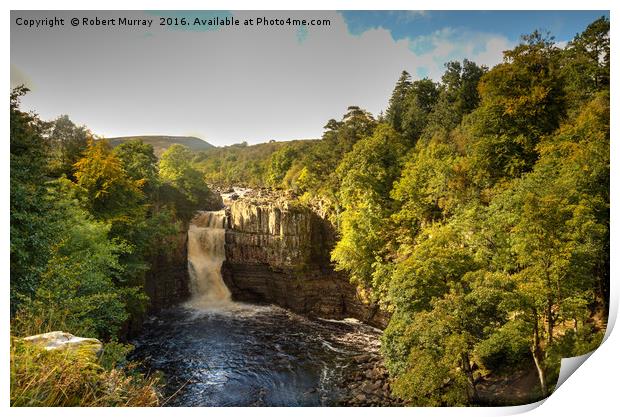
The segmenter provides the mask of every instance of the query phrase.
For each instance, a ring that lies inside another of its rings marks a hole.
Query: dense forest
[[[108,342],[97,369],[73,369],[91,379],[87,394],[67,378],[69,396],[51,395],[52,379],[39,378],[42,364],[14,368],[12,359],[37,354],[13,337],[12,342],[11,400],[15,405],[157,404],[156,381],[139,375],[130,365],[118,369],[130,347],[120,343],[130,321],[144,315],[149,301],[142,288],[152,255],[166,250],[166,241],[177,232],[179,226],[214,197],[210,188],[237,185],[292,190],[302,204],[321,204],[339,237],[330,257],[338,270],[346,271],[367,299],[378,302],[392,316],[382,338],[382,352],[394,384],[394,393],[411,405],[478,405],[477,381],[487,374],[509,373],[532,364],[536,369],[542,395],[548,395],[555,387],[561,358],[586,353],[600,344],[605,329],[609,297],[610,50],[608,18],[599,18],[563,48],[548,34],[537,32],[523,36],[520,44],[504,53],[503,62],[490,69],[467,60],[447,63],[441,80],[413,79],[405,70],[398,79],[385,112],[376,116],[354,105],[340,118],[327,121],[322,139],[235,145],[196,152],[178,144],[171,147],[157,160],[152,147],[136,139],[112,148],[106,140],[97,140],[87,128],[74,125],[66,115],[48,123],[20,109],[20,98],[28,89],[16,88],[11,96],[11,330],[14,337],[61,329]],[[104,388],[113,380],[115,390]],[[80,368],[80,362],[63,366]]]
[[[218,151],[219,160],[243,160],[243,165],[208,163],[211,150],[195,156],[196,166],[214,183],[257,185],[294,190],[303,202],[321,201],[340,235],[331,259],[374,299],[394,314],[383,338],[383,350],[400,396],[418,405],[465,404],[477,401],[476,378],[490,371],[501,372],[534,361],[544,396],[551,391],[558,375],[560,358],[586,353],[601,342],[607,308],[609,275],[609,21],[601,17],[561,49],[550,35],[537,32],[524,36],[520,45],[504,53],[503,63],[489,69],[467,60],[448,63],[440,83],[429,79],[413,80],[405,70],[397,81],[386,112],[376,117],[353,105],[340,120],[328,120],[321,140],[280,145],[268,156],[263,148],[249,147]]]

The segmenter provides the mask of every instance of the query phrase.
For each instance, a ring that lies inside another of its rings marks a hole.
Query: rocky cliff
[[[145,291],[149,298],[149,311],[156,311],[175,304],[186,299],[189,295],[189,274],[187,264],[187,227],[185,224],[177,235],[170,238],[168,242],[164,242],[160,248],[157,255],[150,259],[151,267],[147,273],[145,279]]]
[[[307,207],[282,199],[251,197],[231,202],[228,212],[228,227],[225,237],[226,260],[221,268],[224,281],[231,291],[234,300],[240,301],[273,303],[302,314],[338,319],[353,317],[379,327],[385,327],[388,317],[374,305],[365,303],[346,275],[334,270],[330,262],[329,253],[335,242],[334,231],[329,223]]]

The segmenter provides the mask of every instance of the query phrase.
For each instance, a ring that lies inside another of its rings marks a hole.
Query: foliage
[[[85,190],[89,209],[97,218],[113,221],[121,221],[134,215],[134,210],[139,210],[139,201],[143,198],[141,188],[143,180],[134,181],[126,173],[121,162],[115,154],[107,141],[103,140],[90,142],[82,158],[75,165],[76,170],[75,175],[78,185]]]
[[[153,194],[159,184],[159,179],[157,167],[157,158],[154,153],[154,149],[152,145],[136,140],[124,142],[114,148],[113,152],[120,162],[124,170],[131,179],[142,186],[142,190],[149,195]]]
[[[609,87],[610,77],[610,39],[609,35],[610,23],[606,17],[601,17],[589,25],[583,33],[577,35],[568,45],[564,52],[562,60],[562,70],[566,84],[566,90],[572,104],[571,107],[578,109],[580,105],[587,101],[590,96],[598,91]]]
[[[22,298],[32,296],[38,285],[39,278],[50,256],[57,225],[51,212],[52,204],[44,199],[46,192],[46,176],[49,148],[43,137],[49,127],[35,115],[23,112],[19,108],[19,99],[29,90],[24,87],[18,87],[12,91],[10,98],[10,226],[11,244],[10,248],[11,292],[11,309],[13,313]]]
[[[111,341],[121,337],[128,321],[139,319],[146,311],[148,298],[143,291],[145,273],[149,268],[149,259],[165,248],[170,236],[177,232],[172,203],[160,198],[161,181],[152,148],[139,142],[126,143],[113,150],[105,140],[95,140],[85,127],[77,127],[65,116],[51,123],[42,122],[36,115],[19,111],[19,98],[28,91],[24,87],[13,90],[11,100],[11,334],[23,336],[57,330]],[[130,348],[114,342],[108,343],[101,361],[37,351],[16,340],[12,345],[11,381],[13,405],[156,405],[155,379],[144,379],[124,357]]]
[[[159,404],[159,397],[157,391],[158,380],[152,377],[146,378],[128,369],[118,369],[103,362],[91,353],[78,350],[53,350],[47,351],[37,346],[11,337],[11,374],[10,378],[11,406],[36,406],[40,407],[61,406],[155,406]]]
[[[608,22],[601,18],[561,51],[550,37],[536,32],[523,38],[523,43],[505,53],[504,62],[489,70],[469,62],[448,64],[437,94],[428,94],[426,113],[420,113],[422,99],[411,100],[416,83],[404,72],[396,86],[384,119],[408,141],[393,138],[380,147],[366,147],[373,139],[361,139],[346,156],[338,170],[338,199],[343,211],[337,216],[340,238],[331,254],[337,268],[348,271],[353,281],[371,291],[383,307],[393,314],[383,337],[382,349],[398,395],[415,405],[460,405],[478,402],[476,367],[486,375],[523,367],[535,367],[543,395],[548,395],[557,379],[561,356],[585,353],[600,342],[603,329],[592,325],[594,310],[607,302],[609,273],[609,147]],[[566,76],[581,65],[589,67],[584,76],[573,80]],[[405,128],[408,114],[414,116],[415,135]],[[385,131],[380,123],[373,137]]]
[[[14,332],[28,335],[19,329],[36,317],[41,317],[44,327],[53,328],[62,325],[64,330],[87,336],[108,338],[116,334],[121,324],[128,318],[125,308],[126,297],[138,289],[120,288],[123,279],[123,269],[119,262],[119,254],[128,249],[124,244],[107,239],[110,226],[103,222],[94,220],[89,213],[79,207],[76,200],[67,199],[64,187],[73,187],[62,180],[59,184],[54,184],[49,196],[54,202],[57,212],[62,212],[66,217],[62,228],[58,229],[57,242],[51,249],[51,256],[40,278],[40,283],[32,299],[25,302],[18,312]]]
[[[386,223],[389,219],[389,191],[401,168],[406,148],[405,139],[388,125],[379,125],[372,136],[360,140],[346,156],[336,170],[336,174],[340,180],[341,186],[338,196],[344,210],[340,218],[340,228],[341,238],[332,252],[332,260],[336,262],[337,269],[347,269],[351,274],[351,279],[358,284],[369,286],[373,279],[373,264],[382,262],[381,243],[385,241]]]
[[[209,208],[209,206],[217,205],[216,198],[205,182],[201,173],[191,165],[192,153],[189,148],[179,144],[174,144],[164,152],[159,162],[159,172],[161,180],[165,183],[165,187],[162,191],[163,198],[168,201],[171,201],[177,217],[186,221],[190,219],[194,214],[196,210]]]
[[[85,150],[87,149],[89,142],[93,140],[93,134],[84,126],[76,126],[66,114],[59,117],[51,123],[50,132],[47,138],[50,145],[51,154],[49,166],[50,175],[54,177],[59,177],[63,175],[73,179],[75,167],[74,166],[83,156]]]
[[[220,147],[197,153],[193,159],[193,166],[203,174],[206,182],[222,188],[234,186],[251,187],[262,187],[267,185],[267,172],[271,155],[283,146],[292,146],[296,141],[285,143],[270,141],[271,142],[248,146],[243,146],[239,144],[224,147]]]

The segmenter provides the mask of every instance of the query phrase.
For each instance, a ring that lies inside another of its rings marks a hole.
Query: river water
[[[166,381],[164,395],[167,406],[317,406],[338,405],[348,394],[345,379],[357,369],[353,359],[356,355],[378,351],[380,331],[356,321],[311,320],[274,306],[261,306],[233,303],[226,308],[210,310],[181,307],[168,310],[150,318],[141,336],[132,342],[136,347],[132,359],[140,360],[146,370],[163,372]]]
[[[317,406],[338,405],[349,396],[347,381],[357,369],[355,358],[359,354],[378,353],[380,331],[354,320],[311,320],[275,306],[261,306],[233,302],[221,276],[221,266],[224,259],[224,243],[226,219],[224,211],[200,212],[192,221],[188,234],[188,267],[192,298],[184,305],[163,311],[147,320],[141,335],[131,342],[136,346],[131,359],[140,361],[146,372],[162,372],[165,378],[164,405],[171,406]]]

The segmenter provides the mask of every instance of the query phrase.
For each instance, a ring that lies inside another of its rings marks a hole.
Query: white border
[[[527,0],[500,2],[489,0],[471,0],[466,2],[454,0],[440,2],[427,0],[409,1],[403,0],[361,1],[331,0],[298,0],[294,2],[281,0],[255,1],[247,0],[215,1],[181,0],[171,1],[151,0],[128,1],[116,0],[83,2],[74,0],[44,1],[5,1],[5,19],[9,19],[9,10],[50,9],[96,10],[101,9],[118,10],[147,9],[195,10],[208,9],[243,10],[409,10],[612,10],[611,38],[616,40],[618,31],[615,26],[615,10],[620,2],[597,0],[584,1],[570,0],[559,1]],[[620,338],[617,331],[606,334],[608,339],[543,405],[533,410],[530,415],[609,415],[618,405],[618,392],[615,378],[620,368],[617,354],[620,350]],[[532,407],[525,406],[510,408],[469,408],[447,409],[417,408],[365,409],[312,408],[292,409],[284,408],[242,409],[164,408],[147,410],[131,409],[14,409],[6,410],[12,415],[61,414],[66,416],[81,415],[85,412],[95,415],[106,415],[111,412],[122,415],[150,413],[155,415],[184,414],[196,416],[245,413],[262,416],[298,414],[307,416],[317,413],[339,414],[347,412],[374,417],[378,414],[435,416],[440,415],[503,415],[526,411]],[[1,346],[2,391],[1,404],[8,408],[9,398],[8,326],[9,284],[9,168],[8,110],[2,120],[3,133],[2,152],[6,161],[1,165],[2,181],[3,214],[0,220],[3,228],[2,251],[4,271],[0,292],[5,296],[5,316],[0,325],[4,340]],[[618,303],[618,264],[612,256],[611,275],[611,307],[610,322],[615,321]],[[611,244],[612,252],[618,253],[617,207],[612,205]],[[2,55],[10,58],[10,25],[3,25]],[[613,104],[617,102],[617,88],[612,80],[612,122],[611,137],[614,138],[617,112]],[[611,169],[611,200],[615,202],[618,195],[617,170]],[[616,56],[617,52],[616,42],[612,41],[612,77],[615,81]],[[611,152],[612,166],[617,166],[618,146],[612,141]],[[5,64],[1,70],[5,80],[10,78],[9,66]]]

